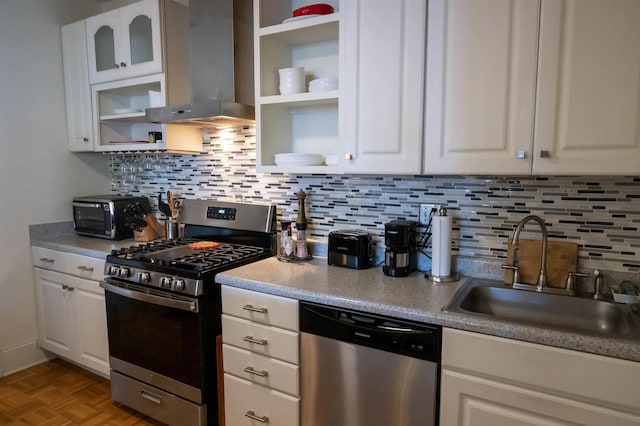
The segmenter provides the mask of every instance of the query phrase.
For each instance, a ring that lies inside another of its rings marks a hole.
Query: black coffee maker
[[[416,268],[416,249],[415,245],[416,233],[416,222],[401,220],[394,220],[385,224],[385,264],[383,267],[383,274],[394,277],[401,277],[406,276]]]

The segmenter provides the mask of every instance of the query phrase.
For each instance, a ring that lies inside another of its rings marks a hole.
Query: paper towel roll
[[[451,216],[438,216],[433,216],[432,223],[432,275],[436,277],[448,277],[451,273],[451,242],[452,220]]]

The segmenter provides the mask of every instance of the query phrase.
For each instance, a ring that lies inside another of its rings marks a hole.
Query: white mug
[[[291,68],[285,68],[279,69],[279,87],[281,95],[286,95],[305,92],[305,72],[304,67],[293,67]]]

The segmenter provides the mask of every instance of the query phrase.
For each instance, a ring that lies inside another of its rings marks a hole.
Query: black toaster
[[[328,234],[328,264],[331,265],[345,267],[355,269],[364,269],[373,265],[373,257],[372,240],[370,234],[362,230],[340,230],[331,232]]]

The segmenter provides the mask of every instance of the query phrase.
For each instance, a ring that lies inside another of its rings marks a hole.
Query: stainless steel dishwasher
[[[301,353],[301,426],[427,426],[436,425],[438,420],[439,370],[441,347],[441,327],[311,303],[300,302]]]

